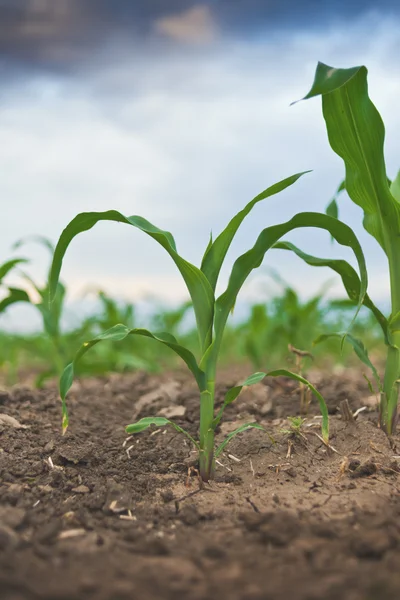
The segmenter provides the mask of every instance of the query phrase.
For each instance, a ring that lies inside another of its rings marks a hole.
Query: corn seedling
[[[313,360],[313,356],[310,352],[297,349],[291,343],[288,346],[289,351],[295,356],[295,363],[296,371],[300,376],[304,376],[304,363],[307,358]],[[300,397],[300,410],[301,414],[307,414],[309,405],[311,401],[311,393],[310,389],[301,382],[299,383]]]
[[[280,432],[295,438],[298,437],[303,437],[302,430],[304,423],[307,420],[299,416],[295,417],[287,417],[289,424],[289,428],[281,428]]]
[[[170,425],[188,437],[199,451],[199,467],[201,478],[206,481],[213,477],[215,461],[232,437],[250,428],[263,429],[258,423],[250,423],[242,426],[232,433],[215,449],[214,444],[215,431],[221,420],[225,408],[237,398],[243,387],[256,383],[266,376],[277,376],[284,375],[307,385],[318,399],[323,418],[322,433],[324,440],[328,442],[328,415],[325,403],[321,395],[308,381],[296,374],[283,369],[264,373],[257,372],[238,385],[229,390],[219,411],[215,415],[214,404],[216,369],[224,331],[228,318],[234,307],[239,291],[251,272],[260,266],[267,251],[285,234],[295,229],[307,227],[318,227],[330,233],[338,243],[351,248],[356,256],[360,271],[359,308],[366,292],[367,278],[364,257],[360,246],[351,228],[328,215],[310,212],[297,214],[287,222],[265,228],[258,237],[253,247],[237,259],[234,263],[226,290],[221,296],[215,297],[216,284],[227,252],[238,229],[244,219],[257,203],[284,190],[296,182],[305,173],[300,173],[283,180],[259,194],[237,214],[215,240],[210,238],[199,269],[187,261],[178,253],[175,240],[171,233],[160,229],[140,216],[127,217],[117,211],[81,213],[74,218],[63,231],[55,249],[49,284],[51,297],[55,296],[64,255],[71,241],[80,233],[89,230],[100,221],[111,221],[125,224],[144,232],[160,244],[171,257],[184,279],[193,305],[200,349],[199,359],[187,348],[182,345],[169,333],[153,333],[146,329],[130,328],[120,323],[82,345],[72,362],[65,369],[60,381],[60,390],[63,412],[63,431],[68,427],[66,396],[72,384],[77,361],[92,347],[100,342],[122,340],[131,335],[142,336],[155,340],[171,349],[182,358],[192,373],[198,385],[200,400],[200,421],[199,440],[195,439],[174,422],[162,417],[149,417],[127,426],[126,431],[130,434],[139,433],[153,425],[159,427]]]
[[[380,424],[389,436],[394,432],[398,418],[398,386],[400,375],[400,172],[392,183],[387,177],[384,156],[384,125],[380,115],[368,95],[367,70],[364,66],[338,70],[319,62],[311,90],[304,99],[322,95],[323,114],[331,147],[344,161],[346,176],[337,193],[346,190],[351,200],[364,211],[363,225],[366,231],[373,236],[386,254],[390,279],[391,301],[391,313],[387,319],[366,294],[362,302],[373,314],[381,329],[387,348],[386,366],[383,382],[371,362],[364,344],[358,339],[350,335],[344,337],[353,347],[357,355],[371,370],[380,392]],[[311,266],[329,267],[339,274],[351,301],[356,302],[359,296],[360,282],[355,270],[345,261],[318,258],[305,253],[289,242],[280,242],[276,247],[292,251]],[[327,212],[334,218],[338,216],[336,196],[328,207]],[[327,333],[316,341],[323,341],[332,335]]]
[[[60,324],[62,313],[63,313],[66,290],[64,286],[61,282],[57,283],[56,289],[51,304],[49,301],[49,291],[48,284],[41,286],[34,281],[27,273],[22,273],[23,278],[31,285],[39,298],[38,303],[30,302],[39,312],[41,316],[43,325],[43,330],[51,343],[52,349],[50,357],[53,364],[49,369],[39,375],[36,380],[36,386],[39,387],[43,384],[45,380],[53,376],[61,375],[65,363],[66,355],[61,335]],[[19,240],[14,245],[14,249],[18,248],[27,243],[32,242],[38,243],[48,250],[52,256],[54,252],[54,246],[47,238],[40,236],[32,236]]]

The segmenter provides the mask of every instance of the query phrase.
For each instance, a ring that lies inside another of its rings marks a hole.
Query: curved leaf
[[[16,258],[8,261],[0,265],[0,282],[1,284],[3,278],[16,266],[23,263],[27,263],[30,262],[26,259],[22,258]]]
[[[236,400],[239,395],[244,387],[256,384],[263,380],[265,378],[266,374],[262,372],[256,372],[248,377],[244,382],[238,385],[231,388],[226,392],[225,396],[224,401],[217,415],[212,424],[212,429],[216,428],[220,422],[224,411],[227,406]]]
[[[0,302],[0,313],[4,312],[10,305],[20,302],[26,302],[30,303],[30,299],[27,293],[23,290],[15,288],[9,288],[9,294],[4,298]]]
[[[320,213],[305,212],[295,215],[290,221],[269,227],[263,230],[252,248],[236,260],[233,266],[227,289],[216,301],[214,322],[215,330],[215,338],[212,344],[201,360],[200,366],[215,362],[221,343],[224,329],[231,309],[234,305],[238,294],[243,284],[252,270],[260,266],[267,251],[276,244],[279,239],[288,232],[298,228],[313,227],[327,230],[339,244],[349,247],[353,250],[359,266],[361,283],[356,314],[354,320],[364,300],[367,287],[367,274],[364,256],[360,244],[351,228],[338,220]]]
[[[188,432],[169,419],[162,417],[144,417],[137,422],[133,424],[128,425],[125,429],[126,433],[131,434],[136,434],[141,432],[147,429],[153,425],[157,427],[162,427],[167,425],[171,425],[175,430],[184,435],[200,450],[200,446]]]
[[[367,69],[362,66],[349,69],[336,69],[319,62],[312,88],[305,98],[322,95],[323,113],[326,123],[330,146],[344,161],[346,169],[346,189],[351,199],[364,210],[364,227],[378,241],[389,257],[399,254],[390,246],[397,241],[396,248],[399,249],[400,217],[400,205],[394,199],[390,191],[386,173],[383,149],[385,132],[383,122],[379,113],[369,98],[367,80]]]
[[[222,452],[230,441],[237,435],[250,429],[258,429],[266,432],[265,428],[257,423],[248,423],[250,424],[245,424],[241,426],[229,434],[225,439],[218,447],[214,455],[216,459]]]
[[[205,275],[196,267],[182,258],[177,252],[175,241],[171,233],[158,228],[142,217],[136,216],[127,217],[116,211],[80,213],[67,226],[62,233],[56,247],[50,274],[50,299],[54,296],[65,252],[73,238],[80,233],[89,230],[100,221],[113,221],[130,225],[144,232],[157,241],[169,254],[183,276],[193,303],[202,351],[206,349],[211,342],[212,330],[212,322],[214,306],[214,293]]]
[[[344,339],[351,344],[356,354],[363,363],[370,368],[372,372],[379,389],[382,390],[382,383],[378,373],[375,367],[372,363],[369,357],[368,352],[361,340],[356,338],[350,334],[336,333],[330,334],[324,334],[320,336],[313,342],[315,345],[333,337]]]
[[[347,261],[339,259],[332,259],[318,258],[308,254],[289,242],[281,241],[274,245],[274,248],[288,250],[293,252],[308,264],[317,267],[328,267],[338,273],[341,278],[347,294],[351,301],[356,304],[360,296],[360,279],[356,271]],[[388,322],[386,318],[378,308],[374,304],[366,292],[364,297],[363,304],[366,307],[373,313],[384,334],[385,342],[389,345],[388,334]]]
[[[91,340],[84,343],[79,350],[71,363],[67,365],[60,379],[59,389],[62,402],[63,418],[63,432],[68,426],[68,414],[65,400],[67,394],[73,383],[75,366],[82,356],[95,345],[103,341],[120,341],[131,335],[136,335],[150,338],[160,342],[171,349],[182,358],[194,376],[198,385],[200,390],[206,389],[205,374],[198,366],[194,355],[187,349],[179,344],[173,336],[167,333],[160,333],[154,334],[145,329],[130,329],[124,325],[118,324]]]
[[[214,242],[209,244],[207,248],[202,261],[201,270],[206,276],[213,290],[215,291],[217,280],[225,257],[233,239],[242,222],[252,209],[257,203],[280,192],[294,184],[299,178],[310,171],[305,171],[291,176],[273,185],[262,192],[246,205],[245,208],[235,215],[231,220],[227,226],[219,235]]]

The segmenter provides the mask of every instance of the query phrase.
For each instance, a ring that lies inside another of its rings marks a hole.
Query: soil
[[[215,482],[201,486],[193,469],[197,458],[186,439],[170,428],[155,430],[127,439],[123,426],[145,415],[166,414],[195,435],[198,427],[198,393],[186,373],[176,372],[157,377],[141,373],[75,382],[69,397],[70,426],[65,436],[60,433],[60,404],[55,386],[37,392],[21,386],[0,393],[0,600],[133,600],[137,599],[238,600],[383,600],[400,598],[400,452],[396,451],[396,437],[390,442],[378,428],[375,403],[362,376],[349,372],[311,375],[327,400],[331,414],[331,449],[321,443],[319,410],[314,400],[298,436],[280,431],[290,427],[286,417],[299,413],[300,393],[295,382],[284,379],[271,380],[245,390],[236,402],[228,408],[218,436],[219,440],[242,423],[258,420],[275,439],[256,429],[237,435],[218,461]],[[225,391],[242,377],[243,368],[220,373],[219,403]],[[353,424],[345,421],[337,411],[338,404],[347,398],[353,411],[365,406]]]

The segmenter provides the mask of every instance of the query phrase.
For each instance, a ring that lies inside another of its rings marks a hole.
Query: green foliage
[[[289,423],[289,429],[284,429],[286,428],[280,429],[281,433],[289,435],[295,437],[300,437],[302,434],[302,428],[306,420],[299,416],[294,416],[296,417],[287,417],[287,419]]]
[[[400,312],[400,193],[399,176],[391,183],[387,176],[384,155],[384,125],[380,115],[368,95],[367,70],[364,66],[347,69],[337,69],[319,62],[313,85],[305,99],[320,95],[322,99],[322,107],[329,141],[332,148],[344,161],[346,176],[343,186],[352,201],[364,211],[363,225],[367,232],[374,237],[387,256],[391,288],[391,314],[387,320],[366,294],[363,301],[365,306],[370,309],[382,329],[387,349],[386,369],[381,397],[380,414],[381,426],[391,435],[398,419],[398,383],[400,376],[400,333],[397,323],[397,316]],[[287,244],[287,248],[293,251],[309,264],[316,266],[328,266],[339,272],[349,297],[353,302],[357,286],[357,279],[349,266],[341,264],[339,271],[337,262],[308,256],[297,248]],[[363,344],[354,338],[348,338],[360,359],[372,369],[377,383],[379,379],[376,369],[371,364]],[[328,211],[333,214],[336,209],[331,204]]]

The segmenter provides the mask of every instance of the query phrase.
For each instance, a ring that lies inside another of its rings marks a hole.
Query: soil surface
[[[285,417],[300,414],[300,392],[295,382],[284,379],[270,380],[247,389],[226,411],[218,440],[244,422],[260,421],[275,439],[256,429],[237,435],[219,459],[215,481],[201,488],[193,469],[197,458],[188,441],[171,428],[155,430],[127,439],[123,427],[143,416],[161,414],[175,419],[195,437],[198,427],[198,393],[186,373],[178,372],[157,377],[142,373],[75,382],[69,397],[70,426],[65,436],[61,436],[60,404],[55,386],[38,392],[21,386],[0,393],[0,600],[151,600],[155,599],[220,600],[383,600],[400,598],[400,438],[389,440],[377,427],[376,403],[362,377],[348,372],[310,375],[327,400],[331,416],[331,450],[321,442],[317,403],[313,400],[299,435],[287,433],[289,424]],[[249,373],[238,369],[220,373],[219,403],[227,389]],[[336,408],[347,398],[353,412],[365,406],[354,423],[346,422]]]

